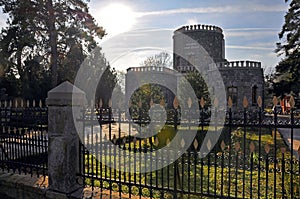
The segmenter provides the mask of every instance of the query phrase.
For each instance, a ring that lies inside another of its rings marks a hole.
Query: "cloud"
[[[225,36],[228,37],[257,37],[270,36],[275,35],[279,32],[278,29],[266,28],[246,28],[244,29],[225,29],[224,32]]]
[[[139,29],[120,34],[114,37],[108,39],[102,42],[101,45],[102,48],[108,61],[111,63],[112,67],[116,68],[117,70],[126,71],[127,68],[139,66],[142,61],[147,57],[151,56],[160,52],[165,51],[172,54],[172,36],[173,30],[169,29]]]
[[[276,28],[228,28],[230,29],[226,29],[224,30],[229,32],[230,31],[278,31],[278,29]]]
[[[192,19],[188,19],[186,24],[198,24],[199,23],[197,19],[198,18],[190,18]]]
[[[247,46],[231,45],[226,45],[226,48],[231,49],[238,49],[253,50],[259,50],[274,51],[274,48],[273,47],[269,47],[253,46]]]
[[[252,12],[282,12],[287,10],[287,7],[283,5],[264,5],[258,4],[250,5],[229,6],[215,7],[209,7],[189,8],[184,8],[165,10],[155,11],[145,12],[141,13],[141,12],[137,13],[137,16],[140,17],[158,15],[163,15],[184,14],[194,14],[215,13],[231,13]]]
[[[232,9],[231,6],[227,6],[223,7],[215,7],[197,8],[183,8],[167,10],[154,11],[148,12],[138,13],[138,15],[139,17],[155,15],[163,15],[180,14],[193,14],[210,13],[214,13],[229,12],[230,9]]]

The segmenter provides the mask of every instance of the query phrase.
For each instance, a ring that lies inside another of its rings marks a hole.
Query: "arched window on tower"
[[[257,104],[257,88],[258,88],[255,84],[252,88],[252,106],[256,106]]]

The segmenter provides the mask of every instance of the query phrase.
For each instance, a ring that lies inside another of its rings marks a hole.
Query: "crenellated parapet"
[[[220,33],[224,32],[223,31],[221,28],[216,26],[212,25],[196,24],[198,25],[193,25],[183,26],[175,31],[175,32],[179,31],[177,32],[193,31],[200,31],[198,30],[204,31],[202,30],[209,31],[214,31]]]
[[[261,68],[261,62],[253,61],[230,61],[228,62],[220,62],[215,64],[219,67],[217,68]]]
[[[142,66],[140,67],[131,67],[127,69],[127,72],[163,72],[174,73],[177,72],[169,68],[164,67],[150,66]]]

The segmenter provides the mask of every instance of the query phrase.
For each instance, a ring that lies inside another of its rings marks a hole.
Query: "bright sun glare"
[[[118,4],[111,4],[104,8],[100,10],[99,15],[99,24],[104,27],[105,30],[109,37],[112,36],[116,35],[120,33],[125,32],[131,29],[135,23],[136,19],[136,16],[132,9],[126,5],[121,4],[117,3]]]

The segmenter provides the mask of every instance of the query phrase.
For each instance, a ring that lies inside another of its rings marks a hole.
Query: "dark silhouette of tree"
[[[280,61],[276,67],[276,76],[274,82],[274,92],[277,96],[281,95],[282,96],[291,92],[298,94],[300,90],[300,0],[291,0],[289,8],[285,16],[285,21],[281,31],[278,38],[285,41],[277,43],[277,47],[276,51],[279,55],[283,55],[286,57],[281,61]],[[285,0],[286,3],[289,0]]]
[[[38,1],[28,0],[0,0],[0,5],[3,9],[3,13],[8,14],[7,27],[2,30],[0,40],[0,65],[4,72],[4,78],[11,76],[15,76],[23,85],[30,80],[28,74],[37,73],[33,76],[39,76],[39,83],[43,84],[40,74],[46,75],[44,80],[49,84],[49,77],[51,84],[50,88],[55,86],[62,81],[67,80],[73,81],[76,71],[85,57],[95,48],[97,44],[95,40],[96,37],[101,38],[105,35],[104,29],[96,24],[94,19],[89,12],[87,2],[89,1],[81,0],[70,0],[66,1],[50,0],[42,0]]]

